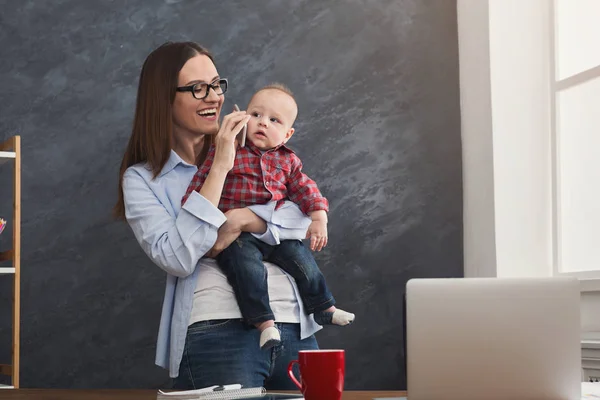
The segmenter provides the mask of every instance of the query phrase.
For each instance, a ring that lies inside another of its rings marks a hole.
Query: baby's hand
[[[327,222],[324,220],[314,220],[308,228],[306,237],[311,239],[310,243],[310,247],[312,251],[321,251],[323,247],[327,245],[328,238],[327,233]]]

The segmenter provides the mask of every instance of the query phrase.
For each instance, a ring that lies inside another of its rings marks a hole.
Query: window
[[[600,36],[600,0],[554,0],[551,25],[552,38],[551,43],[551,120],[553,147],[553,226],[554,272],[558,275],[573,275],[583,278],[600,278],[600,48],[598,40]]]

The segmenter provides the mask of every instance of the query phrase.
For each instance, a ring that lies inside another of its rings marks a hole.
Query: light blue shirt
[[[218,228],[226,221],[225,215],[196,191],[192,193],[182,208],[181,200],[197,170],[197,166],[184,162],[172,149],[170,157],[156,179],[152,179],[152,171],[144,164],[137,164],[127,169],[123,179],[123,188],[126,218],[139,244],[154,263],[168,273],[156,349],[156,364],[169,370],[171,377],[177,377],[183,352],[188,324],[190,320],[194,294],[200,269],[196,267],[200,260],[212,247],[216,241]],[[278,244],[281,239],[303,239],[310,221],[293,202],[286,202],[278,211],[274,210],[275,203],[248,207],[267,222],[267,232],[257,237],[269,244]],[[301,301],[299,300],[301,339],[308,337],[322,328],[306,315]],[[298,300],[299,293],[294,280],[288,275]]]

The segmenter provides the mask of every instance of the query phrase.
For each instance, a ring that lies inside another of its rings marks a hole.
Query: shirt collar
[[[262,152],[265,152],[263,153],[271,152],[275,151],[279,149],[282,149],[291,153],[295,153],[292,149],[288,147],[283,143],[271,149]],[[246,146],[253,150],[255,152],[260,154],[261,150],[256,147],[251,141],[247,141]]]
[[[166,174],[176,168],[180,164],[186,167],[196,167],[196,166],[188,163],[183,160],[182,159],[173,149],[171,149],[170,156],[158,176],[162,176]]]

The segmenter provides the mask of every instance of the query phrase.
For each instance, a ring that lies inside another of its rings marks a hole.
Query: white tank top
[[[202,258],[198,265],[199,271],[193,301],[191,316],[189,324],[206,320],[242,318],[232,287],[214,259]],[[267,268],[270,305],[275,317],[276,322],[289,323],[300,323],[300,310],[298,302],[302,300],[296,297],[291,278],[281,269],[272,263],[264,262]]]

